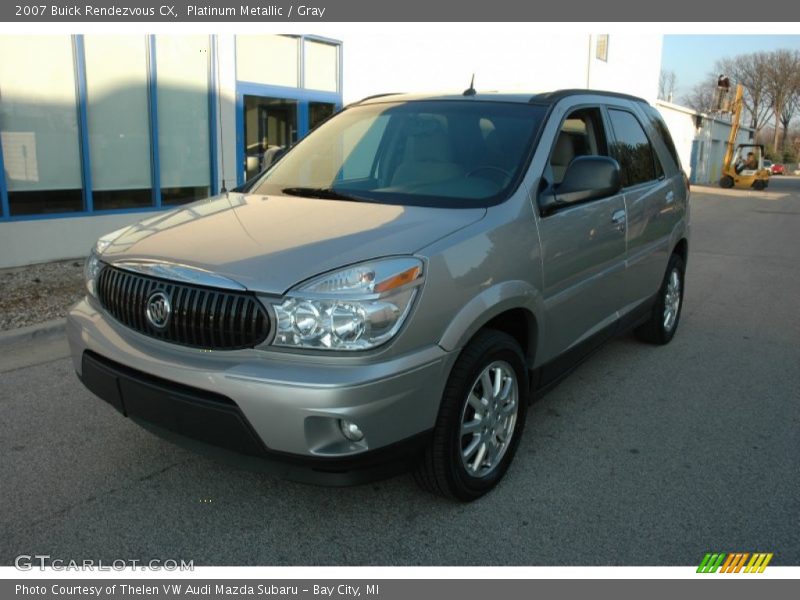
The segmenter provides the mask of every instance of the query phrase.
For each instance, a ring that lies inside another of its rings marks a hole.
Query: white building
[[[662,36],[646,35],[561,33],[552,35],[520,35],[518,30],[507,32],[493,28],[479,35],[451,33],[436,36],[401,27],[394,33],[350,33],[344,40],[344,98],[347,103],[376,93],[401,92],[461,91],[469,87],[471,76],[475,74],[475,86],[479,91],[538,92],[569,88],[591,88],[622,92],[642,97],[651,102],[656,100],[661,60]]]
[[[343,104],[376,93],[462,91],[474,73],[476,89],[537,92],[565,88],[593,88],[624,92],[655,102],[661,58],[661,35],[592,34],[523,35],[494,28],[477,36],[445,28],[434,35],[400,24],[395,32],[350,31],[339,39],[296,35],[129,35],[0,36],[0,268],[86,255],[96,237],[162,210],[237,186],[258,171],[263,159],[274,148],[293,143]]]
[[[668,126],[683,166],[692,184],[716,184],[722,176],[722,165],[731,130],[731,122],[723,118],[696,112],[692,109],[664,101],[658,100],[655,104]],[[735,144],[751,143],[753,132],[752,128],[740,127]]]

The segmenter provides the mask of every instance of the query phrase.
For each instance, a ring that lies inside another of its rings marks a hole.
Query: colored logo
[[[706,553],[697,570],[698,573],[737,573],[741,572],[746,573],[763,573],[769,563],[773,557],[773,553]]]
[[[146,310],[146,316],[149,323],[156,329],[164,329],[168,324],[171,313],[171,305],[168,297],[165,292],[159,290],[150,295],[147,301]]]

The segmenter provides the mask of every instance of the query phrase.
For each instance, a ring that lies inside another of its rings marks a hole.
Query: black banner
[[[749,22],[796,21],[800,15],[800,4],[790,3],[767,10],[759,10],[748,0],[730,0],[722,4],[708,0],[697,2],[674,0],[670,2],[642,2],[638,0],[611,0],[604,2],[521,2],[517,0],[467,0],[431,2],[427,0],[382,1],[376,0],[310,0],[306,3],[282,0],[222,0],[199,2],[176,0],[91,0],[87,2],[64,0],[49,0],[45,2],[13,2],[0,4],[0,21],[17,22],[354,22],[556,22],[560,21],[597,22]]]
[[[223,598],[268,598],[272,600],[348,600],[355,597],[364,600],[440,600],[444,598],[457,598],[461,600],[559,598],[647,598],[653,600],[723,597],[727,600],[749,599],[755,597],[784,598],[795,597],[796,581],[773,579],[719,579],[715,580],[596,580],[420,580],[279,580],[257,579],[225,580],[167,580],[163,579],[109,580],[8,580],[0,582],[0,597],[7,599],[27,599],[81,600],[87,598],[115,599],[160,598],[171,600],[213,600]]]

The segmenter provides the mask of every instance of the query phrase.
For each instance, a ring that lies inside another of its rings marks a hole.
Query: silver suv
[[[689,232],[688,184],[663,120],[643,99],[578,89],[533,95],[473,94],[427,97],[392,95],[370,98],[350,106],[320,126],[260,176],[241,189],[173,210],[100,238],[86,264],[88,294],[69,314],[68,329],[75,369],[86,386],[120,412],[164,437],[293,479],[336,485],[360,482],[411,466],[423,488],[461,500],[474,500],[495,486],[509,467],[523,432],[529,401],[610,336],[631,328],[648,343],[665,344],[674,336],[680,318]]]

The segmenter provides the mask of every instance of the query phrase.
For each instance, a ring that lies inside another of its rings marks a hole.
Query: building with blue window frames
[[[0,41],[0,268],[86,255],[94,238],[140,219],[150,212],[163,210],[233,188],[259,172],[274,153],[299,139],[342,106],[342,43],[336,40],[311,35],[103,35],[19,36],[2,35]]]

